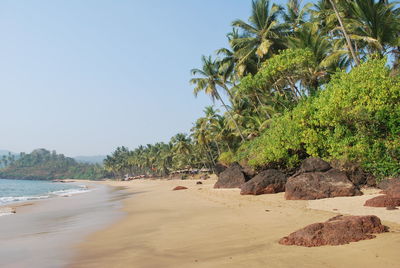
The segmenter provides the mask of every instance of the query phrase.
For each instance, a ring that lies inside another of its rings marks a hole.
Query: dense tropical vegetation
[[[97,164],[79,163],[72,158],[66,157],[62,154],[58,154],[54,151],[51,152],[44,149],[37,149],[30,153],[22,153],[17,157],[11,154],[2,158],[2,163],[4,167],[0,170],[0,178],[15,179],[37,179],[41,180],[64,179],[83,179],[94,180],[103,178],[107,175],[102,166]]]
[[[400,10],[396,2],[385,0],[321,0],[303,5],[300,0],[288,0],[285,6],[277,5],[268,0],[253,0],[251,16],[246,20],[236,20],[232,22],[232,30],[227,36],[229,47],[217,49],[214,56],[202,56],[202,66],[191,71],[193,77],[190,81],[195,95],[202,92],[210,96],[213,102],[222,104],[222,111],[212,106],[204,108],[204,113],[194,124],[189,134],[177,134],[169,142],[137,147],[134,151],[121,146],[103,162],[107,170],[118,176],[128,173],[137,174],[166,175],[177,169],[206,167],[212,169],[218,161],[225,164],[237,161],[257,169],[273,166],[284,169],[295,167],[303,159],[309,156],[318,156],[330,161],[334,160],[354,163],[378,177],[400,175],[400,78],[398,73],[400,56]]]

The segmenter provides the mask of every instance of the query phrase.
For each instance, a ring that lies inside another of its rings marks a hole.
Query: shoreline
[[[8,202],[0,204],[0,217],[5,216],[9,216],[17,213],[18,208],[34,205],[42,201],[51,200],[55,198],[66,197],[71,197],[89,192],[95,187],[93,184],[94,181],[86,180],[80,180],[82,181],[74,180],[52,180],[48,182],[60,182],[65,183],[72,184],[80,188],[72,188],[65,190],[55,191],[35,196],[15,196],[15,200]],[[27,200],[17,200],[25,198]],[[55,193],[62,191],[63,193]],[[4,177],[0,179],[5,179]],[[25,180],[24,178],[20,180]],[[43,181],[42,179],[38,181]]]
[[[339,206],[337,212],[318,203],[318,210],[310,207],[309,201],[285,201],[282,193],[269,195],[253,196],[241,196],[238,189],[213,189],[214,179],[204,180],[202,185],[196,185],[196,180],[139,180],[124,182],[111,181],[100,183],[113,186],[127,187],[127,191],[135,194],[122,201],[125,216],[106,228],[91,234],[81,243],[74,246],[79,255],[68,267],[242,267],[246,265],[252,267],[296,267],[300,262],[302,267],[397,267],[400,260],[397,249],[400,236],[400,222],[392,222],[382,219],[383,223],[391,228],[389,233],[379,234],[376,238],[340,246],[327,246],[315,248],[308,248],[292,246],[284,246],[277,243],[279,239],[311,223],[322,222],[341,213]],[[187,186],[189,190],[173,191],[174,186]],[[338,202],[334,197],[331,202]]]
[[[74,244],[84,241],[85,237],[96,231],[101,230],[121,218],[123,214],[120,210],[120,200],[125,197],[125,193],[113,187],[96,183],[91,181],[78,181],[92,189],[92,191],[63,197],[61,196],[7,205],[12,207],[19,206],[16,214],[0,217],[0,261],[0,265],[6,267],[64,267],[68,265],[77,253],[73,249]]]

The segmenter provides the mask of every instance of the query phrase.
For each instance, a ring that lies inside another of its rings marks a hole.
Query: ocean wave
[[[85,186],[81,187],[82,188],[75,189],[71,189],[55,191],[51,192],[50,195],[61,196],[71,196],[77,194],[79,194],[84,193],[92,191]]]
[[[80,185],[80,188],[74,188],[62,190],[53,191],[46,194],[34,196],[14,196],[0,197],[0,206],[2,205],[6,205],[11,203],[22,202],[37,200],[46,199],[54,197],[69,197],[73,195],[90,192],[91,190],[87,188],[88,187],[84,185]],[[0,216],[9,215],[10,213],[3,212],[0,207]]]

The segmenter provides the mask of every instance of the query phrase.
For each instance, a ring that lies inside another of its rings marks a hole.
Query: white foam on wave
[[[32,196],[24,196],[12,197],[14,196],[6,197],[0,197],[0,206],[3,205],[7,205],[12,203],[21,202],[31,201],[36,200],[47,199],[53,197],[69,197],[77,194],[86,193],[92,191],[85,185],[79,185],[80,188],[74,188],[63,190],[54,191],[44,195]],[[4,207],[2,208],[0,207],[0,216],[11,215],[15,213],[3,209],[7,209]]]
[[[82,188],[75,189],[71,189],[55,191],[50,193],[51,195],[60,196],[71,196],[77,194],[86,193],[92,191],[90,190],[85,186],[79,186]]]

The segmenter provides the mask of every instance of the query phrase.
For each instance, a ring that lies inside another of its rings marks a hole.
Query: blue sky
[[[155,0],[151,1],[137,0],[42,0],[38,1],[20,0],[2,0],[0,5],[0,105],[2,112],[0,123],[0,149],[7,149],[15,152],[30,151],[36,148],[54,149],[69,156],[107,154],[122,144],[133,149],[136,145],[165,141],[178,132],[188,132],[196,118],[200,116],[204,107],[211,104],[210,100],[202,94],[195,98],[189,81],[191,68],[200,67],[200,56],[212,53],[219,48],[227,46],[225,35],[231,28],[230,24],[235,18],[247,19],[250,14],[251,0]]]

